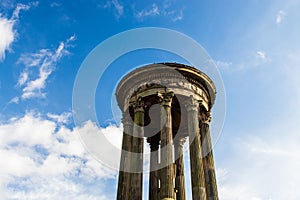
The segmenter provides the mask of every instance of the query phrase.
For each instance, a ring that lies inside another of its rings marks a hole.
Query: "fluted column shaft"
[[[185,188],[184,168],[183,150],[183,146],[186,140],[185,138],[181,138],[174,141],[174,145],[175,153],[174,151],[175,158],[177,158],[175,162],[176,168],[175,187],[175,188],[177,191],[176,196],[176,200],[184,200],[186,199]]]
[[[134,115],[134,120],[133,133],[131,149],[132,150],[131,159],[131,164],[130,191],[130,196],[129,200],[142,200],[143,182],[143,148],[144,142],[143,144],[144,129],[143,127],[144,123],[144,104],[141,98],[138,98],[134,103],[133,101]]]
[[[174,94],[171,92],[167,93],[160,93],[158,94],[162,101],[161,102],[161,165],[164,167],[161,169],[160,178],[161,178],[160,199],[165,200],[170,200],[175,199],[174,184],[174,179],[175,173],[174,175],[173,154],[173,149],[172,142],[173,144],[172,127],[171,107],[172,99]]]
[[[123,132],[122,149],[120,162],[119,177],[118,183],[117,200],[125,200],[129,199],[130,181],[130,171],[129,173],[130,167],[130,155],[132,138],[131,136],[132,132],[133,124],[130,116],[128,111],[128,114],[123,115],[122,121],[123,123]]]
[[[157,138],[148,138],[148,141],[150,145],[150,151],[151,149],[150,156],[150,165],[149,190],[149,200],[158,200],[159,179],[158,174],[158,165],[159,165],[158,161],[158,157],[159,139]]]
[[[203,160],[203,164],[204,172],[206,183],[206,188],[207,198],[210,200],[218,200],[218,195],[216,178],[215,171],[213,155],[212,148],[210,132],[209,127],[210,120],[210,115],[208,112],[206,115],[202,115],[201,129],[202,141]]]
[[[199,105],[198,101],[191,97],[186,103],[186,105],[188,113],[188,129],[190,144],[190,162],[191,174],[192,192],[193,200],[206,200],[205,182],[204,175],[202,159],[202,152],[200,140],[199,120],[198,115]]]

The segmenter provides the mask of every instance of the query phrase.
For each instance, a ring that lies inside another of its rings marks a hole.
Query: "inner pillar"
[[[175,184],[176,194],[176,200],[184,200],[186,199],[185,188],[184,168],[183,150],[183,146],[186,140],[185,138],[180,138],[174,141],[175,157],[176,158],[177,158],[175,162],[176,170]]]
[[[158,158],[159,138],[155,137],[150,137],[152,138],[148,138],[147,140],[150,145],[150,164],[149,191],[149,200],[158,200],[159,181],[158,172],[158,167],[159,163],[158,162]]]

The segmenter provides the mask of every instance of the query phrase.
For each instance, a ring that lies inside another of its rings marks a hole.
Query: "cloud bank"
[[[92,128],[97,131],[99,128],[92,124],[72,129],[64,125],[60,125],[57,121],[61,121],[66,122],[66,112],[61,115],[48,114],[53,119],[44,119],[40,114],[29,112],[21,118],[11,120],[0,124],[0,160],[1,165],[0,174],[0,199],[94,199],[100,200],[112,199],[115,193],[111,191],[111,195],[104,193],[107,180],[115,178],[116,172],[105,167],[90,156],[83,147],[76,132],[80,129],[80,133]]]

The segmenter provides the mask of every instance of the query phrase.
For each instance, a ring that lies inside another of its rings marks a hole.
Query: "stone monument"
[[[150,147],[149,199],[150,200],[186,200],[186,187],[184,169],[184,165],[183,152],[183,145],[188,141],[190,159],[191,185],[192,196],[193,200],[218,200],[218,196],[211,140],[209,127],[211,118],[210,113],[216,97],[216,89],[214,84],[208,76],[197,69],[193,67],[176,63],[160,63],[144,66],[136,69],[126,75],[120,82],[116,90],[116,95],[118,104],[123,114],[122,120],[124,129],[123,134],[122,149],[119,174],[117,196],[117,200],[142,200],[143,182],[144,143],[146,140]]]

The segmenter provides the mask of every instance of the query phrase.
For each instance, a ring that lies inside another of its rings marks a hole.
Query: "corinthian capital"
[[[195,110],[193,111],[198,111],[199,107],[199,106],[202,102],[202,100],[198,100],[196,99],[191,95],[188,99],[184,101],[184,105],[185,105],[188,111]]]
[[[130,107],[131,105],[134,109],[134,112],[144,112],[145,105],[143,99],[142,101],[142,97],[137,97],[139,98],[130,101]]]
[[[172,107],[171,106],[172,100],[174,96],[174,92],[163,92],[165,93],[161,92],[158,92],[157,94],[160,99],[161,103],[161,105],[166,106]]]
[[[210,111],[206,111],[206,112],[201,113],[201,117],[200,118],[202,123],[209,124],[211,121],[211,116]]]
[[[186,138],[178,138],[174,140],[174,145],[177,146],[183,146],[185,144],[186,140]]]

